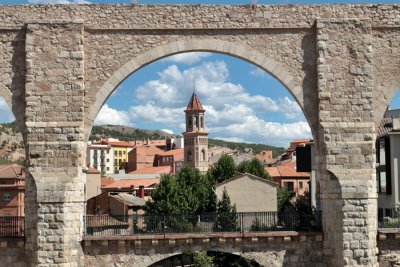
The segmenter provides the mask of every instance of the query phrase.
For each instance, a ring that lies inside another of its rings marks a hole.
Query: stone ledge
[[[197,241],[201,243],[206,244],[213,242],[220,243],[226,243],[231,241],[236,244],[245,242],[256,243],[279,243],[302,242],[310,241],[313,242],[323,242],[323,232],[306,232],[284,231],[280,232],[261,232],[257,233],[253,232],[239,233],[220,233],[198,234],[177,234],[155,235],[120,236],[87,236],[83,238],[82,245],[86,247],[101,245],[105,242],[115,242],[121,246],[129,246],[130,240],[136,246],[140,246],[144,242],[149,242],[154,246],[161,244],[160,241],[165,240],[166,244],[173,245],[179,240],[185,240],[186,244],[191,244]]]

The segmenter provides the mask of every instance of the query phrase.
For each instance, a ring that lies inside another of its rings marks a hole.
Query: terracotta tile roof
[[[164,152],[165,151],[155,146],[139,146],[141,147],[136,147],[128,153],[134,153],[137,155],[151,155],[153,156],[157,154],[163,154]]]
[[[297,172],[296,169],[293,168],[288,166],[279,166],[275,167],[266,167],[265,169],[270,175],[271,176],[275,178],[278,177],[295,177],[306,178],[310,177],[310,174],[307,172]]]
[[[88,174],[100,174],[100,170],[99,172],[96,168],[90,167],[86,170],[87,175]]]
[[[26,175],[25,171],[22,168],[22,166],[15,164],[11,164],[7,165],[0,165],[0,178],[20,178],[25,179]]]
[[[311,141],[311,139],[299,139],[291,141],[289,148],[287,150],[288,152],[292,152],[295,151],[296,147],[301,144],[303,143],[307,143]]]
[[[151,187],[159,183],[160,179],[158,178],[152,178],[150,179],[126,179],[114,181],[114,182],[108,185],[103,187],[103,188],[108,189],[130,189],[132,186],[136,188],[140,186],[149,187]]]
[[[197,111],[205,111],[195,93],[194,91],[192,95],[192,96],[189,102],[186,110]]]
[[[167,174],[171,172],[171,167],[169,166],[156,166],[154,167],[147,167],[130,172],[128,173],[131,174]]]
[[[110,178],[101,178],[101,187],[104,187],[114,182],[114,180]]]
[[[119,147],[134,147],[134,145],[128,142],[122,141],[111,141],[108,139],[100,139],[102,140],[93,142],[93,145],[109,145]]]

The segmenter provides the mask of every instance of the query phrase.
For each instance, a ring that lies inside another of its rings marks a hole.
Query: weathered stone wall
[[[254,260],[263,266],[286,266],[290,267],[295,266],[323,266],[323,254],[321,250],[322,242],[322,234],[318,233],[299,234],[290,232],[256,234],[247,233],[243,234],[221,234],[219,237],[214,235],[193,235],[189,237],[176,236],[140,237],[121,237],[110,239],[89,238],[84,241],[85,266],[95,266],[106,267],[118,266],[122,267],[134,266],[141,267],[147,266],[177,254],[188,253],[202,250],[209,251],[218,251],[230,253]]]
[[[380,229],[378,237],[378,246],[379,250],[378,259],[380,267],[387,267],[400,266],[400,232],[397,228],[396,230],[390,229]]]
[[[317,138],[319,145],[320,180],[323,216],[327,253],[336,256],[331,258],[331,264],[335,266],[377,265],[375,238],[377,229],[376,217],[377,213],[374,143],[375,139],[375,134],[372,105],[374,83],[372,59],[373,52],[372,48],[371,23],[370,19],[334,19],[330,20],[322,19],[317,21],[318,41],[318,77],[320,134]]]
[[[129,75],[152,61],[173,54],[190,51],[211,51],[224,53],[244,59],[271,73],[293,94],[303,110],[316,139],[317,171],[320,187],[324,226],[324,259],[329,266],[358,265],[376,266],[376,205],[374,157],[375,123],[380,120],[384,110],[400,84],[399,72],[400,64],[400,5],[348,5],[208,6],[196,5],[164,6],[142,5],[43,5],[39,6],[0,6],[0,74],[1,80],[0,93],[11,106],[23,130],[30,175],[27,179],[27,228],[26,251],[32,265],[50,264],[76,266],[83,265],[83,253],[81,249],[84,176],[81,170],[85,163],[85,143],[98,111],[112,91]]]

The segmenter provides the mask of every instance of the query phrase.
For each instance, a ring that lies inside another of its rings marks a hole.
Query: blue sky
[[[214,53],[193,52],[180,54],[159,60],[144,67],[127,78],[108,99],[96,119],[96,124],[118,124],[150,129],[164,129],[180,135],[184,129],[184,110],[194,89],[206,110],[206,124],[210,137],[228,140],[270,144],[287,147],[290,141],[294,139],[311,137],[310,129],[298,105],[286,89],[275,79],[267,73],[244,61],[230,56]],[[156,3],[166,4],[170,3],[188,4],[192,3],[211,4],[224,4],[228,3],[249,4],[252,0],[244,1],[225,0],[211,1],[204,0],[200,1],[152,1],[138,0],[139,4]],[[4,4],[53,3],[66,3],[89,2],[85,0],[10,0],[0,2]],[[3,99],[0,98],[0,122],[9,121],[13,118]],[[276,4],[313,3],[333,3],[332,1],[267,1],[257,0],[260,4],[272,3]],[[90,3],[130,3],[130,0],[94,0]],[[400,92],[392,101],[391,108],[400,108]],[[370,1],[335,1],[334,3],[372,3]],[[383,1],[380,3],[394,3],[397,1]]]

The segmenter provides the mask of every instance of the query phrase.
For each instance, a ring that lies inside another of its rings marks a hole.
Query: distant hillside
[[[135,128],[127,126],[113,125],[104,125],[102,126],[93,126],[89,140],[97,140],[101,138],[106,138],[110,137],[125,141],[134,140],[142,140],[149,139],[151,140],[169,138],[176,138],[178,135],[169,134],[159,130],[148,130]],[[244,152],[249,148],[256,154],[263,150],[272,150],[274,157],[281,155],[285,150],[285,148],[272,146],[261,144],[254,144],[233,142],[223,141],[224,140],[209,139],[209,147],[219,146],[226,147]],[[0,145],[12,148],[22,148],[23,146],[22,137],[15,122],[7,123],[0,124]]]
[[[238,143],[240,142],[230,142],[222,140],[213,139],[209,139],[209,146],[212,147],[216,146],[227,147],[231,149],[236,149],[241,151],[244,152],[250,148],[253,152],[254,154],[258,154],[259,153],[263,150],[272,150],[273,154],[273,157],[276,157],[280,155],[286,151],[286,149],[282,147],[278,147],[262,144]]]
[[[103,125],[101,126],[93,126],[91,134],[89,140],[97,140],[101,138],[105,138],[109,137],[116,138],[123,141],[136,140],[143,140],[148,139],[153,140],[169,138],[174,138],[178,135],[174,135],[158,130],[148,130],[135,128],[127,126],[113,125]]]
[[[90,140],[94,140],[107,137],[111,137],[126,141],[131,140],[140,140],[149,139],[153,140],[155,139],[174,138],[178,135],[173,135],[157,130],[149,130],[139,129],[127,126],[107,125],[102,126],[94,126],[91,133]],[[227,147],[232,149],[236,149],[243,152],[247,152],[245,150],[249,148],[256,154],[263,150],[273,150],[273,156],[276,157],[280,155],[285,152],[285,148],[272,146],[261,144],[253,144],[233,142],[223,141],[224,140],[209,139],[209,146],[211,147],[218,146]]]

